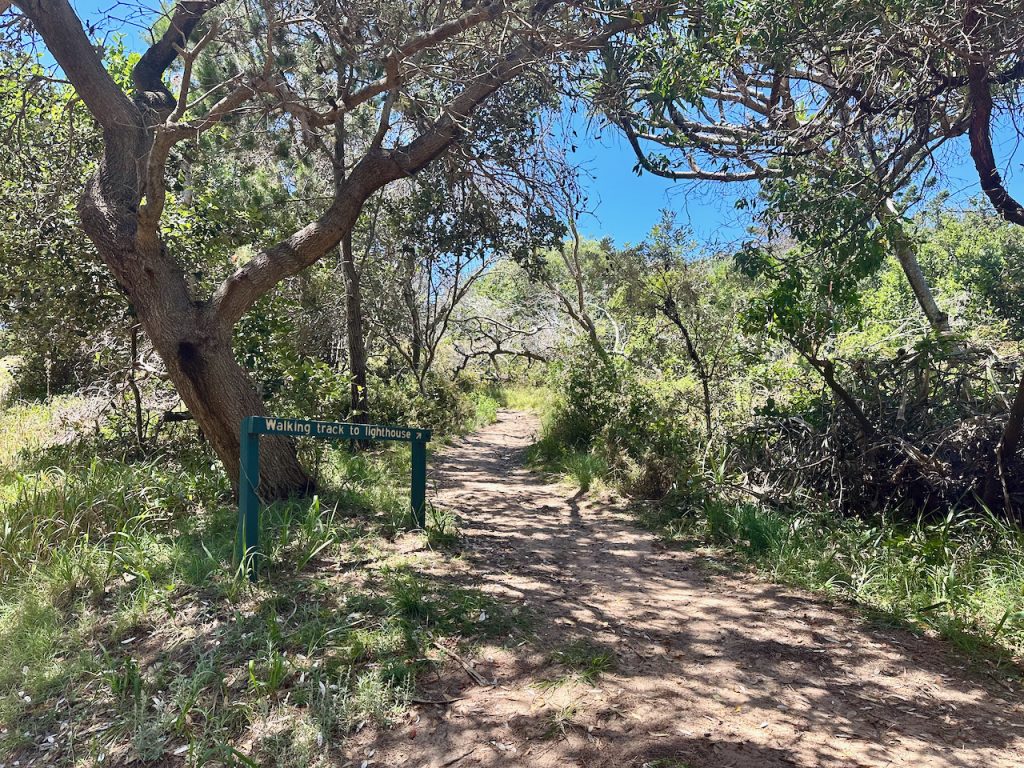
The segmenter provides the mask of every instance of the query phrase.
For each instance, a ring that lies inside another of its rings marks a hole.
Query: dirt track
[[[486,649],[475,669],[498,684],[445,691],[463,697],[448,706],[419,705],[409,723],[377,739],[369,765],[448,766],[568,766],[673,768],[803,766],[1024,766],[1024,705],[1018,690],[988,675],[975,674],[941,642],[871,626],[851,613],[795,591],[757,581],[741,573],[713,573],[692,553],[666,551],[611,503],[590,502],[523,469],[523,453],[537,431],[535,418],[503,411],[498,422],[449,449],[433,463],[438,503],[456,510],[460,518],[468,563],[458,576],[507,602],[525,604],[535,615],[541,649],[555,650],[581,638],[614,654],[615,667],[593,684],[543,685],[561,673],[548,652]]]

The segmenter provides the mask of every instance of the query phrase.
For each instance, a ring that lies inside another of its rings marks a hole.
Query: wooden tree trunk
[[[951,333],[948,314],[939,307],[917,259],[915,246],[913,242],[895,216],[879,216],[884,221],[890,224],[891,238],[894,252],[900,264],[917,301],[933,330],[940,335],[947,335]]]
[[[251,378],[235,359],[230,331],[210,327],[201,317],[166,317],[154,312],[152,306],[137,304],[140,319],[166,366],[177,391],[222,463],[235,491],[239,480],[240,424],[245,417],[268,415],[265,406]],[[260,441],[260,477],[258,494],[267,500],[307,494],[313,490],[314,484],[299,462],[293,441],[286,438],[262,437]]]
[[[352,249],[351,232],[342,238],[342,268],[346,291],[346,330],[350,371],[351,421],[358,423],[370,423],[370,404],[367,373],[368,359],[365,343],[361,294],[360,276],[356,266]]]

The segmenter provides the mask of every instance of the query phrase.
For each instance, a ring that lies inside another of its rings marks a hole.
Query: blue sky
[[[598,126],[577,116],[571,123],[579,138],[574,156],[584,169],[584,184],[589,194],[591,211],[580,223],[581,231],[592,237],[610,236],[619,244],[639,242],[659,219],[661,210],[666,207],[676,212],[680,223],[688,224],[697,240],[712,248],[736,242],[743,237],[746,225],[744,217],[733,205],[743,190],[721,184],[673,182],[646,174],[639,176],[633,172],[635,158],[627,143],[615,129],[598,130]],[[119,31],[140,46],[142,35],[151,16],[139,8],[159,9],[160,0],[72,0],[73,5],[86,20],[106,19],[97,35]],[[968,151],[966,139],[961,138],[947,146],[935,162],[942,176],[939,188],[949,190],[951,204],[965,206],[981,192]],[[1019,138],[1011,116],[1003,116],[995,132],[995,145],[1010,191],[1019,199],[1024,199],[1024,175],[1018,150]]]
[[[573,124],[582,139],[575,155],[587,170],[586,185],[590,192],[593,213],[581,221],[581,230],[591,237],[610,235],[620,244],[640,241],[660,217],[661,209],[668,208],[676,212],[679,222],[688,224],[697,240],[711,247],[733,243],[744,236],[749,219],[735,208],[737,198],[751,189],[719,183],[672,182],[646,173],[640,176],[633,172],[635,156],[625,139],[612,127],[600,132],[593,128],[585,133],[585,123],[580,119]],[[942,149],[934,161],[939,183],[934,191],[943,190],[949,193],[949,205],[968,207],[981,193],[966,137],[961,137]],[[1017,152],[1020,140],[1009,116],[996,125],[994,144],[1008,188],[1018,200],[1024,200],[1024,170],[1020,164],[1024,155]]]

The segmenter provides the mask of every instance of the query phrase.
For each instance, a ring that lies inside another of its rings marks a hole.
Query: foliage
[[[438,661],[435,642],[454,649],[467,644],[516,638],[525,616],[479,592],[428,574],[415,557],[399,553],[388,543],[407,508],[408,455],[401,448],[349,453],[345,446],[301,445],[303,452],[318,451],[322,496],[265,507],[262,539],[270,562],[269,577],[252,586],[231,567],[236,513],[226,481],[208,450],[183,433],[164,433],[156,455],[141,459],[100,438],[48,446],[23,442],[46,429],[15,431],[31,406],[16,406],[3,423],[5,446],[0,467],[0,693],[0,752],[5,760],[25,759],[45,744],[52,764],[70,765],[86,757],[97,762],[178,759],[189,765],[267,763],[295,766],[337,762],[349,734],[369,722],[389,723],[402,715],[422,674]],[[457,533],[450,518],[430,518],[430,542],[451,544]],[[51,411],[34,416],[39,425],[54,418]]]
[[[576,354],[557,377],[552,388],[562,393],[546,415],[542,436],[534,451],[534,456],[553,470],[569,474],[585,492],[596,479],[617,479],[624,489],[642,496],[657,498],[682,485],[689,487],[693,475],[696,443],[692,430],[685,422],[676,418],[678,397],[671,387],[660,387],[652,380],[643,380],[625,361],[618,361],[612,369],[588,362],[586,355]]]
[[[7,138],[0,146],[0,166],[5,170],[0,182],[0,312],[0,353],[18,356],[18,394],[30,397],[62,393],[89,382],[96,370],[124,366],[127,307],[77,223],[77,180],[90,172],[89,154],[97,142],[96,132],[84,108],[69,89],[52,83],[35,89],[27,85],[47,82],[45,70],[37,61],[4,49],[0,54],[0,129]],[[117,40],[107,51],[108,65],[118,78],[125,77],[134,60]]]
[[[1019,372],[1019,336],[998,293],[1013,295],[1019,288],[1013,269],[999,272],[1006,282],[994,293],[993,268],[1016,254],[1016,232],[986,216],[941,214],[917,219],[914,234],[924,268],[959,335],[938,338],[922,316],[883,231],[870,249],[811,251],[796,243],[741,256],[742,273],[723,260],[671,258],[685,248],[681,233],[663,227],[638,249],[656,269],[641,285],[627,276],[603,290],[642,297],[616,307],[625,353],[604,369],[586,348],[578,346],[552,368],[555,400],[544,407],[544,429],[532,456],[541,466],[569,477],[584,491],[600,481],[630,495],[652,499],[645,517],[670,539],[725,548],[775,578],[862,602],[887,618],[936,630],[973,653],[1019,655],[1024,638],[1021,608],[1021,534],[1014,523],[995,517],[977,503],[974,491],[985,475],[987,455],[997,439]],[[723,334],[731,341],[715,351],[713,430],[703,431],[694,385],[699,373],[689,342],[703,361]],[[667,297],[679,308],[679,323],[668,320]],[[858,413],[872,426],[867,436]]]

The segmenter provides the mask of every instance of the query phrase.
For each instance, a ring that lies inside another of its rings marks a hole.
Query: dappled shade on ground
[[[996,672],[973,670],[943,642],[869,624],[850,610],[731,571],[712,570],[693,552],[668,551],[651,535],[640,531],[612,501],[586,499],[564,486],[552,485],[522,467],[525,451],[538,428],[535,418],[503,411],[498,422],[465,440],[434,462],[437,502],[458,512],[465,537],[465,567],[448,578],[482,587],[500,599],[520,603],[533,612],[539,650],[486,648],[477,670],[493,685],[446,686],[443,695],[462,697],[448,706],[421,705],[406,727],[357,739],[350,754],[355,758],[372,753],[375,764],[431,766],[645,766],[667,768],[686,766],[1019,766],[1024,760],[1024,717],[1019,689]],[[597,675],[575,674],[559,650],[584,645],[610,660]]]

